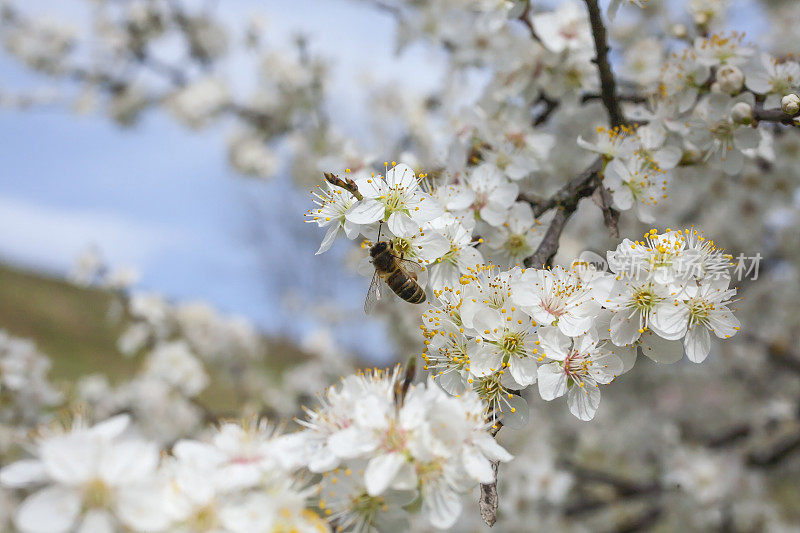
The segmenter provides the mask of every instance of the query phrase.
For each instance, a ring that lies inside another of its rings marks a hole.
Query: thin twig
[[[754,467],[759,467],[763,468],[775,466],[794,453],[800,450],[800,431],[796,431],[779,439],[774,445],[764,450],[752,451],[747,457],[747,465]]]
[[[753,114],[754,120],[761,122],[773,122],[788,125],[798,126],[797,120],[799,119],[798,114],[794,115],[789,115],[785,113],[780,109],[774,109],[766,110],[759,106],[754,109]]]

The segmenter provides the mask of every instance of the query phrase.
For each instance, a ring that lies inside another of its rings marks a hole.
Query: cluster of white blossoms
[[[537,382],[542,399],[549,401],[567,394],[569,411],[581,420],[592,420],[600,402],[600,387],[632,368],[639,351],[657,362],[674,363],[685,353],[691,361],[702,362],[710,352],[710,332],[723,339],[736,334],[740,324],[729,307],[736,289],[728,289],[730,258],[694,230],[671,231],[661,234],[652,229],[641,242],[623,241],[615,251],[607,253],[610,272],[599,271],[593,264],[577,261],[569,268],[536,269],[515,267],[501,273],[491,266],[477,266],[456,285],[435,293],[438,298],[423,316],[422,330],[426,340],[426,367],[440,384],[452,394],[470,388],[486,401],[491,415],[502,412],[504,423],[519,424],[513,419],[526,416],[515,393]]]
[[[328,228],[318,253],[328,250],[342,229],[349,240],[362,236],[370,242],[378,238],[391,242],[393,250],[405,259],[427,268],[429,286],[438,289],[456,284],[459,278],[473,266],[484,262],[484,254],[475,248],[485,240],[474,235],[487,234],[488,255],[503,264],[516,264],[534,251],[538,238],[535,234],[537,226],[530,203],[517,201],[519,190],[517,184],[495,166],[487,163],[471,169],[465,176],[428,193],[429,183],[424,175],[418,177],[407,164],[393,164],[384,177],[364,170],[352,178],[353,188],[362,199],[357,199],[350,191],[328,183],[327,188],[315,194],[316,208],[307,213],[308,221]]]
[[[518,425],[528,416],[524,400],[516,393],[538,382],[540,396],[547,401],[566,395],[570,412],[582,420],[592,420],[600,403],[600,388],[633,366],[638,350],[658,362],[675,362],[685,352],[691,361],[702,362],[710,352],[710,332],[723,339],[734,335],[740,326],[729,307],[736,291],[729,288],[731,259],[695,230],[648,232],[643,241],[624,240],[608,257],[609,273],[585,262],[549,269],[522,268],[518,262],[534,252],[525,235],[534,231],[529,227],[519,235],[506,220],[515,219],[528,203],[516,201],[516,184],[486,164],[471,169],[462,183],[446,184],[443,191],[424,192],[411,167],[398,163],[383,176],[369,175],[345,182],[329,176],[328,192],[316,195],[319,207],[307,213],[310,221],[328,228],[321,250],[329,248],[341,227],[350,239],[384,230],[396,256],[414,261],[430,270],[428,304],[421,327],[426,340],[426,367],[445,391],[456,395],[472,389],[486,404],[487,415],[493,419],[502,413],[505,424]],[[595,144],[580,140],[583,146],[601,153],[606,159],[604,183],[609,184],[616,206],[640,198],[646,172],[662,172],[655,158],[670,159],[658,150],[646,151],[639,136],[627,129],[609,131]],[[512,237],[521,254],[508,270],[483,262],[479,247],[506,249]],[[473,241],[470,230],[480,224],[500,226]],[[450,265],[446,275],[441,274],[443,265]]]
[[[394,371],[376,371],[345,377],[339,386],[331,386],[320,398],[320,407],[307,410],[306,419],[299,422],[307,428],[296,435],[296,443],[303,461],[311,472],[324,473],[318,506],[337,525],[348,530],[365,531],[379,524],[386,530],[403,530],[409,514],[403,509],[417,501],[429,523],[437,528],[450,528],[461,513],[461,495],[481,483],[492,483],[496,477],[490,461],[509,461],[513,457],[494,440],[488,431],[490,424],[484,416],[484,405],[476,394],[467,393],[454,398],[432,382],[408,385],[395,367]]]
[[[48,428],[35,438],[31,458],[20,460],[0,469],[0,485],[30,492],[16,510],[13,523],[21,531],[54,533],[72,531],[110,532],[122,530],[148,532],[184,531],[189,532],[330,531],[324,521],[307,507],[313,491],[293,476],[297,466],[286,461],[292,455],[283,450],[288,444],[286,437],[276,436],[267,422],[223,423],[206,441],[180,440],[167,451],[159,452],[158,446],[136,435],[127,415],[120,415],[90,427],[78,419],[67,429]]]
[[[229,141],[229,163],[242,174],[268,176],[284,171],[303,189],[323,171],[339,171],[318,191],[306,219],[327,231],[317,253],[326,252],[342,232],[349,240],[390,241],[392,252],[426,271],[416,279],[427,295],[425,306],[386,305],[396,342],[387,351],[422,354],[430,379],[415,385],[398,370],[354,374],[332,331],[341,324],[361,328],[363,316],[310,296],[316,315],[336,316],[295,351],[281,352],[281,369],[266,365],[263,345],[253,326],[198,303],[173,305],[157,295],[123,292],[136,276],[128,272],[108,273],[90,256],[75,278],[124,293],[113,315],[130,321],[117,344],[127,363],[141,363],[124,381],[94,373],[60,389],[47,380],[48,360],[25,341],[0,335],[0,470],[0,527],[29,531],[330,531],[476,530],[477,512],[461,512],[467,497],[499,480],[500,513],[486,512],[504,530],[611,530],[655,528],[785,530],[795,510],[783,495],[796,474],[797,406],[798,273],[797,212],[800,94],[798,3],[758,1],[771,33],[757,45],[724,26],[729,0],[688,0],[680,13],[672,3],[612,0],[608,10],[637,5],[604,31],[597,0],[546,2],[515,0],[362,0],[397,18],[398,49],[415,42],[439,46],[448,80],[439,86],[358,83],[370,101],[376,134],[362,140],[372,153],[399,153],[399,163],[373,174],[376,157],[334,126],[342,115],[325,94],[328,66],[313,56],[315,37],[297,39],[296,53],[268,48],[262,22],[254,21],[243,35],[228,31],[196,2],[93,2],[88,40],[60,24],[28,16],[23,2],[0,0],[0,20],[6,52],[59,82],[81,84],[76,110],[100,108],[121,124],[131,124],[146,110],[159,107],[192,130],[236,119]],[[549,268],[554,243],[564,255],[607,237],[595,211],[577,208],[582,197],[601,205],[609,229],[638,233],[638,224],[680,227],[693,222],[737,250],[765,252],[767,282],[743,286],[758,293],[746,315],[737,309],[728,256],[697,230],[650,230],[640,241],[624,240],[601,261],[580,260]],[[704,365],[638,366],[636,379],[613,381],[644,355],[657,363],[702,362],[712,351],[712,339],[736,336],[740,320],[747,320],[749,332]],[[240,58],[223,59],[239,41],[256,64],[249,96],[225,76]],[[253,412],[297,416],[302,430],[277,434]],[[50,429],[56,407],[86,413],[87,420],[58,433]],[[248,420],[208,427],[223,414]],[[163,48],[184,50],[173,63],[162,58]],[[299,414],[299,405],[320,390],[316,405]],[[760,467],[785,464],[784,480]],[[644,513],[634,517],[629,495],[637,500]]]
[[[51,382],[48,376],[51,365],[50,360],[38,350],[32,341],[11,336],[5,330],[0,330],[0,400],[3,408],[0,412],[0,423],[6,424],[14,423],[24,427],[34,424],[38,419],[41,410],[58,404],[62,398]]]

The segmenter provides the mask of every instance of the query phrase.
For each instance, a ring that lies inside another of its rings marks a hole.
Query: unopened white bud
[[[750,124],[753,120],[753,109],[751,105],[745,102],[738,102],[731,108],[730,117],[734,123],[743,124]]]
[[[784,96],[781,101],[781,108],[784,113],[794,116],[800,112],[800,96],[793,93],[791,93]]]
[[[717,72],[717,80],[720,90],[729,94],[734,94],[740,91],[744,82],[744,75],[740,69],[733,65],[722,65]]]
[[[710,88],[710,92],[715,93],[721,93],[723,92],[721,86],[719,82],[716,81],[712,83]]]
[[[696,25],[701,27],[707,25],[709,21],[710,17],[709,17],[708,13],[702,12],[694,14],[693,19]]]
[[[683,39],[688,35],[688,31],[685,25],[679,23],[672,26],[671,32],[674,37],[679,39]]]

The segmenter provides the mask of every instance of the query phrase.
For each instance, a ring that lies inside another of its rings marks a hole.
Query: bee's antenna
[[[382,229],[382,226],[383,222],[380,222],[379,225],[379,229],[378,236],[376,242],[380,242],[381,233]]]

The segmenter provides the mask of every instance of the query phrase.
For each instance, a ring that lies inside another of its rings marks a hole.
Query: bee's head
[[[371,247],[370,251],[370,255],[373,259],[378,255],[386,251],[390,248],[390,244],[385,241],[380,241]]]

